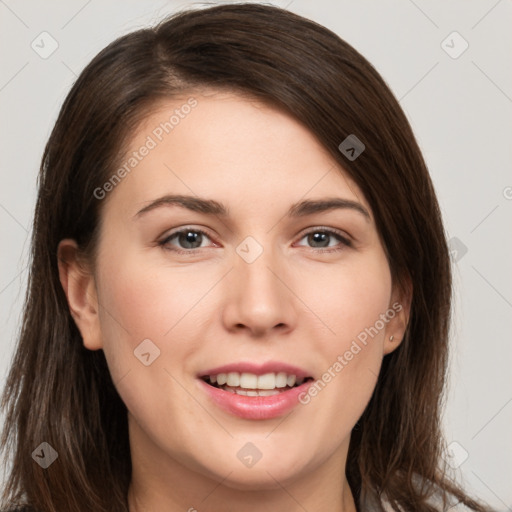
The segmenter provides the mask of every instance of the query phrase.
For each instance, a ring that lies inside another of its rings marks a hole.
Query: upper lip
[[[294,375],[298,378],[305,378],[313,376],[310,373],[303,369],[287,363],[275,361],[268,361],[263,363],[245,362],[241,362],[231,363],[216,367],[200,372],[198,376],[202,377],[224,373],[238,372],[239,373],[251,373],[259,376],[269,373],[276,373],[283,372],[289,375]]]

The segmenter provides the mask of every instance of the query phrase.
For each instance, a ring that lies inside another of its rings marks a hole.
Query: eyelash
[[[330,228],[316,227],[302,234],[301,238],[298,240],[301,240],[308,235],[314,233],[322,233],[337,238],[342,243],[341,247],[328,249],[324,248],[317,248],[311,247],[315,252],[324,253],[333,253],[342,251],[349,247],[353,246],[351,241],[336,230]],[[194,255],[203,248],[187,249],[181,249],[169,246],[169,241],[178,235],[189,232],[199,233],[210,239],[212,238],[203,230],[196,228],[183,228],[172,233],[163,240],[157,243],[165,249],[172,251],[178,254],[189,255]]]

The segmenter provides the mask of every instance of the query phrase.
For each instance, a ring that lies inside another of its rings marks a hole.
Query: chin
[[[292,480],[297,476],[295,472],[290,471],[283,474],[274,472],[270,470],[268,472],[262,469],[256,472],[252,469],[247,469],[234,471],[227,477],[219,475],[216,479],[225,487],[242,491],[263,491],[281,489],[283,485]]]
[[[205,468],[205,474],[219,482],[226,487],[243,491],[259,491],[281,489],[285,485],[300,477],[307,470],[307,466],[301,466],[298,460],[282,460],[282,453],[278,453],[271,457],[267,457],[264,462],[265,455],[251,467],[246,466],[237,460],[234,464],[231,460],[220,467],[218,466]]]

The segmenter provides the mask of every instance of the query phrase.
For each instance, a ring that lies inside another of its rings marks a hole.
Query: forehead
[[[165,193],[180,193],[214,198],[240,207],[261,206],[271,203],[294,203],[304,197],[339,196],[360,202],[370,211],[369,206],[359,188],[310,131],[286,112],[251,98],[234,93],[198,91],[158,103],[142,121],[127,142],[127,150],[118,163],[118,170],[124,169],[122,179],[110,194],[109,202],[114,202],[128,212]]]

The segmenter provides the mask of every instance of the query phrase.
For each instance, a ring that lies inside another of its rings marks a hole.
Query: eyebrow
[[[196,196],[178,195],[165,195],[153,201],[136,213],[134,217],[138,218],[147,213],[163,206],[179,206],[195,212],[222,217],[229,217],[229,209],[223,204],[211,199],[201,198]],[[289,217],[302,217],[313,214],[338,209],[348,209],[362,214],[368,220],[372,219],[367,209],[358,202],[346,199],[335,197],[322,199],[301,201],[292,205],[286,215]]]

